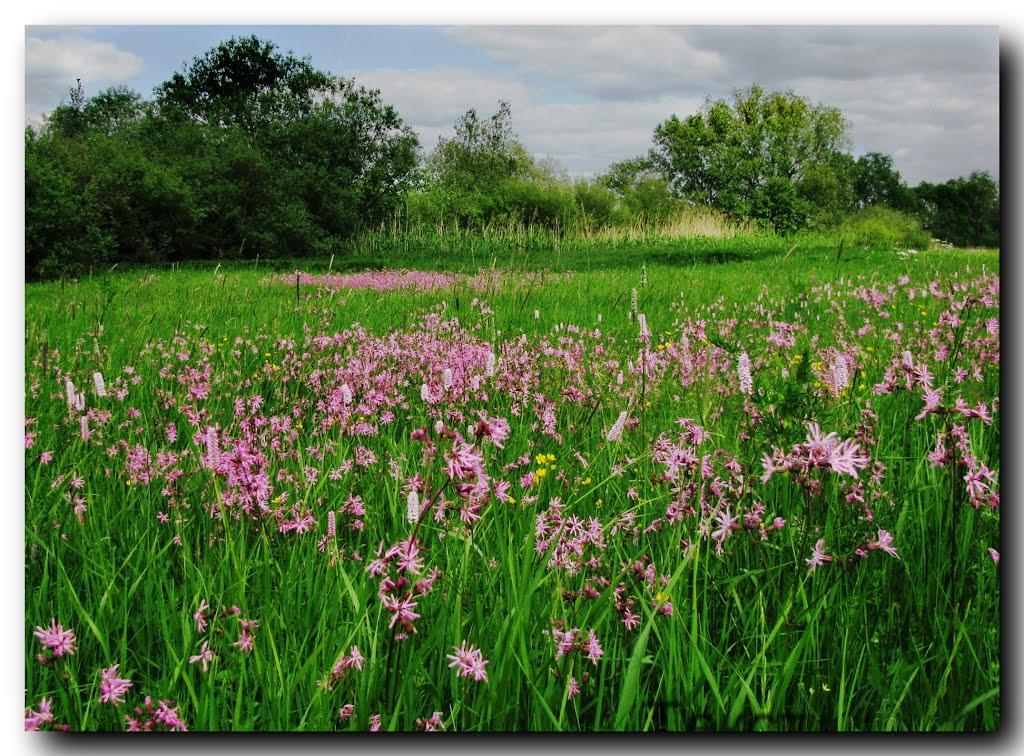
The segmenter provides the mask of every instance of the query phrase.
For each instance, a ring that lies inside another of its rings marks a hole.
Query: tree
[[[646,178],[659,178],[651,160],[644,156],[616,162],[611,164],[603,175],[598,179],[600,183],[620,195],[625,194]]]
[[[655,167],[651,159],[646,156],[613,163],[599,179],[599,184],[607,187],[618,196],[627,215],[642,222],[656,222],[670,216],[681,204],[679,198],[674,196],[669,181],[665,179]]]
[[[84,91],[81,79],[76,79],[76,85],[69,89],[68,102],[63,102],[52,111],[47,120],[47,127],[51,132],[67,138],[77,136],[85,130],[86,123],[84,113],[85,100]]]
[[[155,89],[156,101],[165,115],[225,126],[238,126],[251,135],[270,123],[284,119],[293,120],[308,114],[316,104],[336,91],[338,83],[331,75],[314,69],[308,59],[298,59],[291,54],[281,55],[273,43],[251,36],[229,39],[192,61],[183,72],[178,72]]]
[[[281,214],[279,201],[271,214],[257,198],[243,198],[252,187],[240,185],[241,193],[230,191],[221,193],[236,197],[230,229],[222,229],[217,243],[228,249],[244,249],[248,255],[301,254],[302,248],[324,249],[368,226],[378,225],[390,216],[412,181],[418,139],[393,108],[382,102],[379,91],[358,87],[354,81],[314,69],[308,60],[278,53],[274,44],[252,37],[230,39],[204,54],[155,90],[159,115],[172,124],[184,122],[222,130],[227,135],[219,142],[207,142],[215,149],[227,150],[227,166],[214,168],[223,181],[234,182],[244,176],[260,178],[265,200],[271,196],[287,197],[288,213]],[[248,140],[251,149],[238,143],[237,135]],[[288,216],[295,220],[295,228],[289,228]]]
[[[511,108],[508,102],[500,100],[496,112],[488,118],[481,118],[475,109],[470,109],[454,123],[454,136],[440,139],[427,162],[427,170],[430,180],[447,188],[471,191],[479,191],[510,178],[526,176],[533,166],[531,157],[518,141],[511,128]]]
[[[313,68],[308,61],[279,53],[273,44],[250,37],[222,42],[155,89],[156,100],[148,102],[124,87],[114,87],[86,99],[80,81],[39,131],[26,136],[26,235],[31,275],[87,267],[87,262],[180,260],[195,257],[237,256],[294,257],[335,251],[360,230],[387,221],[411,184],[417,159],[417,137],[378,92]]]
[[[891,156],[877,152],[870,152],[857,159],[854,169],[853,189],[857,206],[861,208],[880,205],[906,212],[914,210],[914,195],[904,183],[899,172],[894,169]]]
[[[837,225],[856,208],[854,185],[856,170],[856,164],[852,156],[843,152],[833,152],[823,160],[806,166],[796,186],[797,195],[811,206],[811,225],[828,227]]]
[[[759,218],[772,224],[779,231],[794,230],[807,223],[813,209],[796,189],[813,168],[827,162],[846,148],[848,125],[837,108],[809,102],[790,91],[766,92],[756,85],[735,92],[731,104],[723,100],[707,101],[701,111],[682,119],[674,115],[656,127],[650,160],[669,180],[676,193],[696,203],[705,204],[738,216]]]
[[[996,247],[1000,246],[1000,198],[999,185],[988,172],[975,171],[967,178],[953,179],[942,184],[922,183],[913,191],[921,204],[921,215],[924,226],[933,235],[954,245]]]
[[[575,209],[574,189],[552,161],[536,161],[519,142],[511,128],[511,109],[509,103],[500,100],[496,113],[483,119],[475,109],[470,109],[455,122],[453,136],[442,138],[426,160],[423,191],[412,203],[420,219],[479,228],[494,223],[536,224],[554,228],[564,228]]]
[[[82,108],[86,129],[109,136],[121,129],[137,124],[145,113],[147,106],[138,92],[122,86],[107,88],[88,100]]]

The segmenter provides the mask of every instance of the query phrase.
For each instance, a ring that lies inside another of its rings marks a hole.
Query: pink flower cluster
[[[297,271],[295,273],[278,276],[277,281],[294,285],[297,277],[300,285],[324,287],[328,290],[361,290],[366,289],[381,292],[388,292],[405,289],[414,289],[422,291],[432,291],[437,289],[450,288],[463,283],[476,290],[483,291],[494,280],[494,275],[487,271],[482,271],[473,277],[462,274],[413,270],[379,270],[345,274],[314,275]]]
[[[584,635],[583,631],[578,628],[563,630],[556,627],[550,632],[556,645],[555,660],[560,659],[570,653],[582,653],[596,666],[597,662],[605,655],[601,646],[595,631],[591,629]]]

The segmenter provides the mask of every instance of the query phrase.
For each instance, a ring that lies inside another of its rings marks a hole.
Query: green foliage
[[[423,185],[417,197],[407,204],[407,220],[413,224],[446,225],[479,229],[492,225],[524,224],[550,228],[565,228],[577,214],[573,187],[550,166],[537,162],[518,141],[511,129],[511,111],[508,103],[501,101],[495,113],[488,118],[481,118],[475,109],[470,109],[455,123],[453,136],[442,138],[425,162]]]
[[[958,246],[975,246],[998,247],[1000,243],[1000,195],[999,186],[987,172],[972,172],[968,178],[953,179],[943,184],[922,183],[914,191],[920,206],[920,215],[926,228],[935,236],[942,240]]]
[[[223,42],[156,89],[156,99],[150,103],[125,88],[109,89],[87,100],[79,84],[38,133],[30,133],[26,141],[26,218],[27,270],[30,277],[73,272],[113,261],[169,261],[201,257],[292,257],[331,252],[364,228],[376,226],[392,216],[413,180],[418,140],[392,107],[383,103],[378,92],[314,69],[305,61],[277,53],[272,44],[252,37]],[[74,214],[71,220],[60,221],[57,207]],[[82,227],[84,232],[70,236],[71,227]]]
[[[496,112],[488,118],[482,120],[475,109],[468,110],[454,125],[454,136],[441,139],[427,160],[425,168],[430,183],[449,189],[472,193],[485,192],[489,185],[528,175],[533,167],[533,160],[517,140],[511,129],[511,109],[508,102],[500,101]]]
[[[810,178],[811,168],[827,162],[846,145],[848,125],[836,108],[813,104],[791,92],[764,92],[759,86],[735,91],[732,104],[722,100],[706,103],[700,112],[681,119],[674,115],[656,127],[650,160],[669,180],[676,193],[693,202],[710,206],[739,217],[761,219],[781,232],[789,232],[807,226],[812,213],[811,204],[797,192],[797,185]]]
[[[227,126],[238,126],[251,135],[277,122],[299,120],[316,109],[318,98],[336,93],[339,84],[328,74],[314,69],[307,60],[299,60],[291,54],[281,55],[273,43],[250,37],[232,38],[194,59],[184,72],[178,72],[155,89],[157,105],[167,117]]]
[[[632,160],[621,161],[611,165],[606,173],[598,179],[598,183],[609,188],[621,199],[622,215],[644,224],[655,224],[665,220],[687,204],[675,195],[669,181],[657,172],[651,160],[643,157]]]
[[[840,152],[833,152],[825,160],[814,163],[806,167],[796,189],[798,196],[810,205],[810,224],[815,227],[831,227],[841,222],[843,218],[855,209],[855,191],[854,186],[855,162],[850,155]]]
[[[575,204],[578,211],[588,226],[597,228],[611,226],[621,222],[628,215],[620,205],[618,198],[612,190],[598,182],[578,181],[572,187]]]
[[[930,237],[915,218],[892,209],[876,206],[859,211],[848,218],[844,223],[841,230],[844,236],[855,245],[872,249],[888,250],[897,249],[927,249],[930,243]]]
[[[853,188],[857,205],[863,207],[881,205],[905,212],[913,212],[915,208],[915,200],[914,193],[903,182],[899,172],[894,169],[891,156],[876,152],[871,152],[857,159],[853,172],[854,178]]]
[[[25,163],[25,178],[26,270],[29,275],[57,277],[64,271],[87,269],[91,263],[107,264],[115,258],[116,248],[112,234],[105,227],[92,191],[83,192],[74,175],[56,154],[33,148],[33,138],[29,133],[26,138]]]

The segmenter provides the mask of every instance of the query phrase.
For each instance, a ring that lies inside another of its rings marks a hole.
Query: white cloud
[[[489,112],[496,107],[497,101],[504,99],[516,105],[531,102],[534,95],[530,87],[509,77],[491,75],[486,73],[448,66],[439,66],[431,68],[411,69],[381,68],[377,69],[346,71],[344,75],[354,77],[358,84],[380,89],[386,102],[395,106],[406,121],[416,124],[442,128],[450,125],[470,108],[474,107],[483,112]]]
[[[863,79],[838,81],[819,78],[798,78],[792,80],[793,89],[807,96],[839,107],[850,121],[855,152],[878,151],[893,154],[895,164],[909,183],[938,180],[968,174],[971,170],[986,169],[998,176],[999,142],[999,112],[998,81],[994,70],[991,75],[969,74],[953,77],[937,77],[919,73],[882,75]]]
[[[451,134],[453,124],[467,109],[474,107],[485,117],[496,109],[498,99],[511,103],[513,130],[527,149],[537,154],[552,157],[573,174],[592,174],[604,170],[609,163],[645,153],[649,147],[654,125],[673,113],[689,113],[700,107],[702,100],[694,98],[659,97],[637,102],[613,101],[563,102],[556,99],[559,94],[540,86],[531,86],[504,75],[446,66],[423,69],[377,69],[346,71],[344,75],[354,77],[358,83],[380,89],[384,101],[395,106],[401,116],[418,132],[425,150],[431,150],[440,136]]]
[[[445,31],[454,40],[482,48],[494,60],[510,65],[527,76],[570,82],[581,91],[600,98],[630,100],[648,96],[686,91],[687,82],[717,77],[725,68],[727,63],[719,51],[695,48],[685,37],[684,30],[673,27],[453,27]]]
[[[64,36],[46,39],[31,35],[26,39],[25,68],[26,117],[31,120],[48,110],[65,95],[79,77],[90,91],[113,84],[122,83],[129,77],[136,75],[142,68],[142,58],[134,53],[122,50],[112,43],[75,36]]]

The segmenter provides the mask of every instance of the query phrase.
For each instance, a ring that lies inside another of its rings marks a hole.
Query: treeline
[[[85,99],[80,83],[40,127],[25,129],[26,271],[32,278],[62,275],[118,262],[158,262],[216,258],[290,258],[341,253],[364,233],[427,227],[465,231],[541,227],[566,236],[609,229],[663,226],[698,207],[727,219],[733,227],[761,228],[782,234],[865,221],[864,209],[889,208],[903,222],[956,245],[999,246],[999,188],[986,172],[936,185],[906,186],[888,156],[874,153],[856,159],[848,153],[848,125],[836,109],[812,104],[790,92],[765,92],[754,86],[684,119],[673,116],[657,126],[649,154],[613,165],[593,180],[571,180],[556,164],[535,158],[515,139],[507,102],[488,118],[470,109],[428,155],[424,155],[414,132],[376,91],[323,71],[257,37],[222,42],[156,88],[150,100],[119,86]]]

